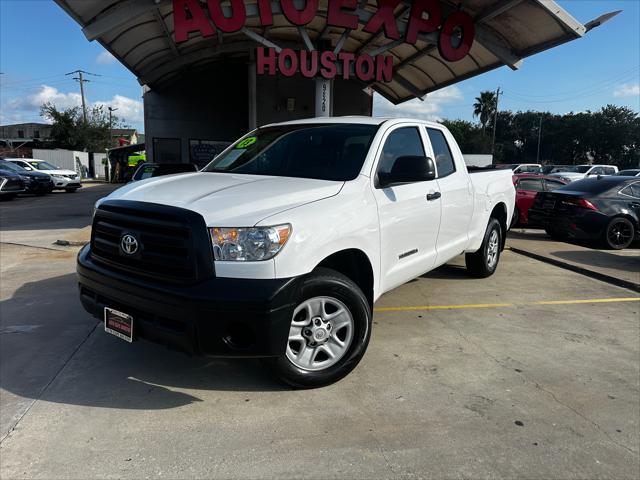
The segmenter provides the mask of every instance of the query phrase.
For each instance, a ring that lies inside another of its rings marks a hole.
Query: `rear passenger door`
[[[448,139],[445,131],[434,127],[427,127],[426,131],[432,150],[431,154],[436,164],[438,185],[441,196],[442,213],[437,243],[437,257],[436,264],[442,264],[460,254],[466,249],[468,242],[468,234],[473,212],[473,193],[470,178],[464,167],[455,161],[452,138]]]
[[[381,188],[375,179],[373,192],[378,208],[381,247],[380,262],[382,291],[388,291],[428,271],[433,267],[436,256],[436,243],[440,221],[440,201],[427,201],[427,195],[438,191],[437,180],[410,183]],[[383,140],[374,172],[376,179],[379,172],[392,173],[397,158],[405,156],[425,156],[424,140],[419,127],[415,125],[397,126],[388,132]]]

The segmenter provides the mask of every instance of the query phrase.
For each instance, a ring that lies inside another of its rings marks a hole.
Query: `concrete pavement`
[[[596,245],[585,243],[556,241],[550,238],[543,230],[525,229],[514,229],[509,233],[507,245],[517,252],[530,255],[534,258],[541,259],[569,268],[582,273],[589,274],[597,278],[640,291],[640,251],[635,244],[630,248],[618,251],[598,249]]]

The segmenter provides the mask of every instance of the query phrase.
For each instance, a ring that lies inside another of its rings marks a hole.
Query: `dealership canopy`
[[[227,58],[257,55],[259,73],[292,71],[306,67],[307,76],[351,75],[396,104],[425,94],[504,65],[517,70],[525,57],[581,37],[614,15],[607,14],[583,25],[551,0],[462,0],[457,3],[439,0],[402,1],[398,0],[280,0],[231,1],[203,0],[55,0],[58,4],[82,26],[85,36],[100,43],[138,77],[140,83],[153,88],[169,84],[186,71]]]

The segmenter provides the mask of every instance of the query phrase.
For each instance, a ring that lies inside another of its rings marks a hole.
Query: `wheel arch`
[[[502,242],[501,249],[504,249],[506,242],[506,236],[508,229],[508,222],[507,207],[504,202],[500,202],[496,204],[490,214],[489,218],[494,218],[498,220],[501,226],[502,232]]]
[[[356,248],[349,248],[334,253],[325,258],[315,266],[320,267],[329,268],[343,274],[356,283],[365,295],[368,300],[371,307],[373,307],[374,295],[374,273],[372,264],[369,258],[365,252]]]

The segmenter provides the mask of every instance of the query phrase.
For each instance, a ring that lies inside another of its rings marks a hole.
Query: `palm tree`
[[[495,92],[489,91],[484,91],[475,99],[476,101],[473,105],[474,110],[473,113],[474,117],[479,116],[480,122],[482,124],[483,132],[484,133],[487,125],[492,116],[495,114],[497,104]]]

